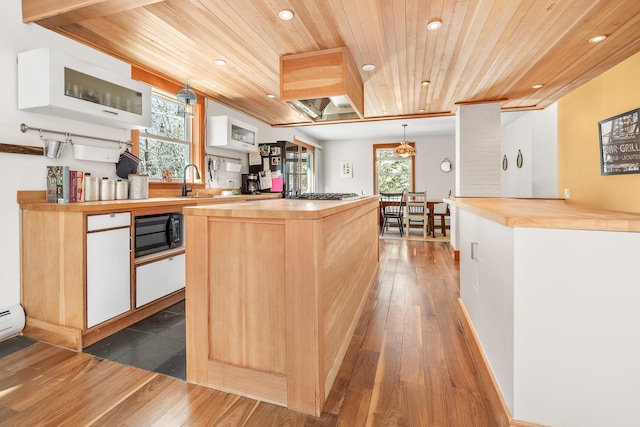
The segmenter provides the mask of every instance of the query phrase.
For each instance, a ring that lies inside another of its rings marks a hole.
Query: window
[[[152,126],[139,134],[140,172],[148,175],[152,179],[165,180],[182,179],[185,165],[192,162],[192,154],[193,126],[197,127],[198,116],[191,117],[185,117],[183,104],[176,100],[174,95],[167,94],[155,89],[152,92]]]
[[[415,157],[411,157],[405,158],[394,155],[394,149],[398,144],[376,144],[373,146],[374,150],[374,180],[375,186],[374,191],[376,194],[383,193],[400,193],[404,191],[413,191],[414,185],[414,173]]]

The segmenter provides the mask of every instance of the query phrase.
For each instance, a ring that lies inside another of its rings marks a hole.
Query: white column
[[[501,103],[496,103],[460,105],[456,113],[456,147],[454,167],[455,173],[455,197],[501,197]],[[454,249],[460,250],[459,235],[459,226],[458,209],[452,208],[450,219],[450,241]]]
[[[497,103],[463,105],[459,106],[456,115],[456,190],[455,195],[469,197],[501,197],[501,124],[500,120],[501,104]]]

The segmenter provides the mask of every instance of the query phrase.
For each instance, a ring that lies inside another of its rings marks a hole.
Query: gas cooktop
[[[305,194],[287,196],[287,198],[293,199],[316,200],[352,200],[360,198],[361,196],[355,193],[303,193]]]

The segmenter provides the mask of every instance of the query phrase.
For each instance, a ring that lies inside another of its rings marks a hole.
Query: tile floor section
[[[186,349],[185,306],[184,300],[104,339],[84,349],[84,352],[120,363],[163,374],[184,380],[186,379]],[[21,336],[17,336],[0,342],[0,358],[4,357],[31,345],[37,341]]]
[[[185,305],[184,300],[118,332],[84,349],[84,352],[113,361],[185,380],[186,376],[186,348]]]
[[[21,336],[14,336],[16,337],[9,338],[4,341],[0,342],[0,359],[27,347],[36,342],[36,341],[27,337]]]

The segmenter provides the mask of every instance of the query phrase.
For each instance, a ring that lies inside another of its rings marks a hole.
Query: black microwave
[[[141,216],[135,217],[134,225],[135,227],[135,238],[134,242],[135,250],[135,257],[142,256],[182,246],[183,238],[182,214],[175,212],[171,213]]]

